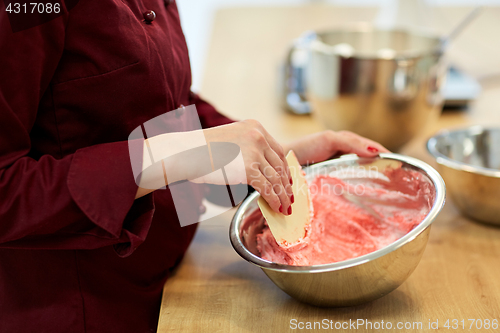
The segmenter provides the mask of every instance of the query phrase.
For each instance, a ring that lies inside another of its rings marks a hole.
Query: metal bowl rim
[[[412,50],[394,52],[394,56],[381,56],[376,54],[376,52],[355,52],[351,57],[360,59],[385,60],[396,60],[412,58],[417,58],[434,54],[440,54],[444,53],[444,49],[445,39],[439,35],[420,29],[407,29],[399,27],[393,28],[378,28],[371,24],[355,23],[344,27],[339,27],[331,29],[326,29],[315,32],[315,36],[321,36],[326,34],[343,32],[350,33],[362,33],[385,32],[396,32],[405,33],[409,35],[417,36],[426,38],[430,40],[434,40],[439,43],[434,47],[429,48],[424,51],[410,51]],[[315,50],[324,53],[324,49],[332,48],[332,46],[325,43],[321,40],[317,40],[326,47],[321,50]]]
[[[437,163],[453,169],[495,178],[500,178],[500,170],[472,165],[470,164],[453,159],[439,152],[436,147],[438,139],[455,133],[468,133],[475,132],[496,131],[500,131],[500,128],[496,127],[486,127],[478,125],[450,130],[444,130],[429,138],[426,145],[428,152],[435,158]]]
[[[253,193],[243,201],[232,219],[229,232],[231,244],[237,253],[244,259],[255,265],[264,269],[290,273],[318,273],[335,271],[367,263],[394,251],[410,242],[422,233],[426,229],[430,226],[440,212],[445,202],[446,190],[444,181],[438,172],[428,164],[415,158],[393,153],[380,153],[379,158],[398,160],[418,168],[429,177],[435,188],[436,195],[431,209],[425,218],[413,229],[405,235],[387,246],[375,251],[362,256],[338,262],[328,264],[305,266],[296,266],[274,263],[263,259],[251,253],[241,242],[239,226],[243,218],[243,214],[247,207],[259,194],[257,191]],[[326,161],[312,165],[303,170],[313,170],[324,166],[347,161],[354,161],[362,158],[352,154],[349,154],[333,160]]]

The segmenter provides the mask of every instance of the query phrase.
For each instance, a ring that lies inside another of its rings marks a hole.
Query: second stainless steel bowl
[[[256,192],[249,196],[239,207],[232,221],[230,228],[230,240],[237,253],[244,259],[260,267],[275,284],[289,295],[301,301],[318,306],[350,306],[370,301],[381,297],[395,289],[408,278],[418,264],[425,248],[428,238],[431,224],[442,209],[445,198],[445,186],[441,177],[433,168],[421,161],[410,157],[394,154],[380,154],[381,158],[404,162],[402,166],[420,171],[433,183],[435,191],[435,197],[431,210],[421,223],[407,234],[393,243],[383,248],[368,254],[355,258],[330,264],[307,266],[294,266],[270,262],[259,257],[255,244],[255,235],[248,235],[243,223],[246,217],[257,209],[257,201],[259,194]],[[306,177],[320,173],[328,173],[339,168],[358,166],[360,162],[367,161],[356,156],[348,155],[337,159],[328,161],[305,168]]]
[[[427,143],[428,151],[435,157],[442,175],[446,183],[453,201],[463,214],[476,220],[500,226],[500,128],[484,128],[480,126],[474,126],[468,128],[442,132],[431,138]]]

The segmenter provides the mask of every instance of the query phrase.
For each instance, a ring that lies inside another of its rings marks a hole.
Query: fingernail
[[[378,152],[379,150],[377,148],[369,146],[367,149],[369,152],[374,153]]]
[[[290,199],[292,204],[294,203],[294,195],[292,194]]]
[[[288,215],[291,215],[292,213],[292,208],[290,205],[288,208]]]
[[[290,184],[293,185],[293,180],[294,179],[290,178]]]
[[[284,212],[283,211],[282,205],[280,205],[279,210],[280,213]]]

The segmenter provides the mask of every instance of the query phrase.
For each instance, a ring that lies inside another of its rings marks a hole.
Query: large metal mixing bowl
[[[428,178],[435,188],[435,198],[431,210],[422,222],[407,234],[390,245],[371,253],[356,258],[330,264],[307,266],[294,266],[275,263],[259,258],[255,243],[255,235],[244,229],[244,218],[257,209],[257,200],[259,195],[256,191],[244,201],[236,212],[230,227],[230,240],[237,253],[244,259],[260,267],[275,284],[289,295],[301,301],[318,306],[352,306],[379,298],[389,293],[403,283],[414,270],[419,262],[425,248],[430,230],[430,226],[441,210],[445,200],[445,185],[439,174],[431,167],[425,163],[413,158],[400,155],[387,153],[380,155],[382,159],[401,161],[404,167],[411,168],[419,171]],[[354,155],[347,155],[340,158],[316,164],[304,169],[308,178],[319,172],[326,173],[346,167],[352,167],[373,160],[358,157]],[[258,226],[256,232],[260,231],[263,226]]]
[[[399,30],[378,30],[368,26],[356,26],[358,27],[307,34],[291,50],[286,68],[286,106],[298,113],[311,109],[313,116],[327,128],[334,130],[349,130],[379,142],[391,150],[396,151],[416,135],[423,127],[437,119],[441,111],[444,99],[440,91],[447,68],[442,60],[442,40],[435,36]]]
[[[444,131],[429,139],[427,143],[428,151],[435,157],[442,175],[446,183],[453,201],[464,215],[483,222],[500,225],[500,128],[484,128],[480,126],[474,126],[469,128],[450,131]]]

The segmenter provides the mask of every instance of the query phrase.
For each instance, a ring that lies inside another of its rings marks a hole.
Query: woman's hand
[[[197,183],[204,183],[222,185],[228,184],[233,185],[244,183],[251,185],[259,192],[273,210],[287,215],[291,215],[294,198],[292,191],[290,173],[283,149],[269,134],[257,120],[246,120],[198,131],[166,133],[150,138],[144,142],[142,158],[142,170],[140,182],[136,198],[146,195],[154,190],[178,181],[187,180]],[[233,162],[224,165],[224,180],[213,168],[220,169],[220,164],[225,160]],[[242,160],[233,156],[241,152]],[[198,146],[205,140],[207,146]]]
[[[306,136],[287,145],[284,145],[285,151],[292,150],[294,151],[301,165],[305,165],[323,161],[328,159],[336,155],[354,153],[361,157],[372,157],[377,155],[381,152],[389,152],[387,149],[378,143],[360,136],[354,133],[347,131],[342,131],[336,132],[328,130]]]
[[[228,142],[236,144],[240,147],[244,162],[247,180],[247,183],[260,193],[274,211],[282,213],[286,215],[290,215],[292,211],[291,205],[294,200],[291,184],[291,176],[285,156],[285,152],[281,145],[270,135],[258,121],[254,120],[243,121],[204,130],[204,132],[207,143],[220,142]]]

